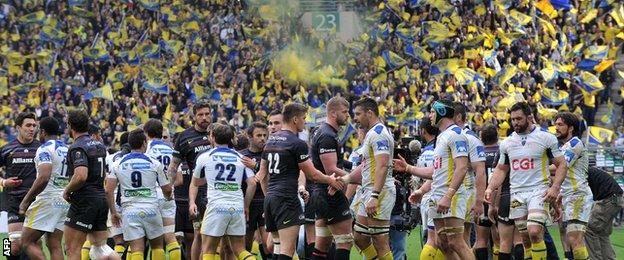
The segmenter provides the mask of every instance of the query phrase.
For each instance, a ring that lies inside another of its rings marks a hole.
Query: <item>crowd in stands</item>
[[[277,19],[267,19],[267,7],[258,3],[276,1],[182,0],[163,1],[147,0],[111,0],[85,1],[24,0],[4,2],[0,11],[0,91],[2,107],[0,111],[0,145],[15,137],[12,120],[19,111],[31,110],[40,116],[51,115],[62,119],[70,107],[84,107],[91,115],[92,123],[100,128],[105,142],[110,145],[121,132],[131,130],[151,117],[162,118],[173,132],[191,125],[190,107],[196,99],[209,98],[215,106],[213,119],[242,128],[293,101],[307,103],[311,110],[320,109],[331,96],[342,95],[352,101],[364,95],[376,96],[381,103],[382,117],[405,133],[425,115],[430,101],[441,96],[451,97],[468,105],[471,124],[477,127],[486,122],[496,123],[503,131],[510,128],[505,109],[519,99],[527,100],[538,113],[538,122],[546,128],[555,111],[568,110],[582,115],[590,126],[605,118],[594,118],[600,103],[608,103],[611,110],[617,108],[609,95],[612,83],[619,76],[613,65],[624,36],[624,9],[619,1],[478,0],[358,1],[363,31],[359,37],[344,43],[337,40],[335,31],[320,33],[305,27],[297,14],[289,13]],[[297,41],[302,41],[324,53],[337,54],[331,65],[346,84],[294,82],[271,65],[275,54]]]

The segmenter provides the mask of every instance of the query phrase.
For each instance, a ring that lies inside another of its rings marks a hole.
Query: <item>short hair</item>
[[[349,102],[344,98],[340,96],[334,96],[336,97],[332,97],[327,103],[327,111],[333,111],[343,106],[347,108],[348,110],[349,106]]]
[[[218,123],[216,123],[213,127],[211,134],[214,137],[216,144],[223,145],[231,145],[235,135],[234,132],[230,126]]]
[[[193,115],[196,115],[198,110],[205,108],[211,108],[211,106],[208,100],[202,99],[198,101],[193,105]]]
[[[527,117],[532,114],[532,110],[528,103],[523,101],[516,103],[510,108],[510,113],[516,111],[521,110],[526,117],[527,115]]]
[[[71,129],[79,133],[85,133],[89,131],[89,117],[85,110],[79,109],[75,109],[77,110],[72,110],[68,112],[68,123]]]
[[[577,135],[579,130],[580,122],[579,118],[574,114],[570,112],[560,112],[554,117],[554,121],[557,121],[560,117],[564,123],[569,127],[573,127],[573,135]]]
[[[130,132],[128,136],[128,143],[131,149],[140,149],[146,141],[146,137],[144,132],[143,129],[138,128]]]
[[[144,130],[148,137],[153,138],[162,138],[163,132],[164,131],[162,122],[160,120],[156,119],[151,119],[147,121],[143,127]]]
[[[436,136],[439,134],[439,128],[432,125],[431,120],[428,118],[423,118],[422,122],[421,120],[420,128],[424,130],[427,133],[431,135]]]
[[[254,131],[259,128],[262,129],[267,130],[268,132],[268,128],[267,124],[266,124],[262,122],[256,121],[257,122],[253,122],[249,128],[247,129],[247,133],[250,138],[252,136]]]
[[[36,120],[36,117],[34,113],[30,112],[22,112],[16,117],[15,122],[16,126],[22,126],[25,119],[29,118],[30,119]]]
[[[122,145],[127,144],[128,142],[129,131],[128,133],[127,131],[122,133],[119,139],[119,144]]]
[[[44,131],[46,134],[51,135],[56,135],[60,134],[60,125],[57,119],[53,117],[43,117],[45,118],[41,119],[39,125],[40,125],[40,129]]]
[[[89,135],[99,134],[100,132],[100,127],[98,127],[98,126],[94,124],[90,124],[89,127]]]
[[[307,113],[307,109],[304,105],[296,103],[292,103],[285,106],[282,112],[284,122],[292,122],[295,117],[299,116],[304,115]]]
[[[282,113],[282,111],[278,110],[273,110],[268,114],[268,118],[269,117],[277,115],[281,115]]]
[[[486,145],[490,145],[494,144],[498,142],[498,129],[494,124],[488,123],[481,128],[481,141]]]
[[[466,106],[459,102],[455,102],[453,103],[454,115],[461,115],[461,118],[463,121],[466,120],[467,114],[467,110]]]
[[[241,133],[235,136],[237,141],[234,147],[235,150],[241,150],[245,149],[249,147],[249,140],[247,136],[245,134]]]
[[[380,116],[379,115],[378,103],[373,99],[369,97],[364,97],[354,103],[354,107],[360,107],[364,109],[364,110],[368,110],[373,111],[373,112],[376,116]]]

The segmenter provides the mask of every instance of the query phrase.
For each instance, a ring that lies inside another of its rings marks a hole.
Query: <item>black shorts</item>
[[[305,224],[310,224],[314,225],[316,217],[316,212],[315,203],[313,203],[313,199],[311,197],[306,204],[304,206],[304,212],[305,220]]]
[[[8,214],[8,224],[17,223],[23,223],[25,218],[25,216],[19,214],[19,207],[24,197],[18,197],[6,194],[7,200],[7,205],[6,209]]]
[[[197,218],[192,218],[189,213],[189,205],[188,201],[176,201],[175,231],[178,232],[190,233],[194,233],[194,230],[201,228],[201,224],[206,207],[207,200],[201,199],[196,202],[198,209],[198,214]]]
[[[489,219],[488,214],[489,207],[488,203],[485,203],[484,201],[483,206],[484,204],[483,209],[484,209],[483,213],[479,218],[477,225],[482,227],[486,227],[488,228],[492,226],[493,224],[491,220]]]
[[[266,224],[266,230],[269,232],[273,232],[293,226],[303,225],[305,222],[305,218],[301,204],[297,196],[288,197],[274,196],[265,196],[264,209]]]
[[[316,210],[316,219],[321,219],[326,220],[326,225],[332,225],[343,221],[352,218],[349,207],[350,205],[346,197],[342,191],[338,191],[333,195],[329,195],[326,189],[315,189],[312,194],[311,201],[313,201],[314,207]]]
[[[72,198],[65,223],[66,225],[83,232],[100,231],[104,231],[108,230],[107,223],[109,209],[107,199],[103,197],[85,197],[81,198]]]
[[[498,217],[497,221],[504,224],[509,225],[513,225],[515,224],[514,220],[510,219],[509,220],[510,206],[510,193],[502,193],[500,197],[498,212]]]
[[[246,224],[246,232],[247,234],[255,232],[258,228],[263,227],[264,227],[265,224],[265,220],[263,216],[264,212],[263,207],[263,202],[252,202],[249,209],[249,219]]]

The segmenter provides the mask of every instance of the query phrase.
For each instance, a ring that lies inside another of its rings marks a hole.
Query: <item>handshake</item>
[[[331,195],[335,194],[337,190],[343,190],[350,182],[350,177],[349,175],[341,176],[337,176],[334,172],[331,176],[327,176],[327,183],[330,187],[328,189],[328,194]]]

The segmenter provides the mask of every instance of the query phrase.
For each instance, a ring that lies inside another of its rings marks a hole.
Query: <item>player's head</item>
[[[372,124],[377,122],[379,115],[378,103],[373,99],[369,97],[364,97],[354,103],[354,121],[359,124],[366,129],[370,129],[372,126]]]
[[[129,132],[126,131],[121,134],[119,138],[119,142],[120,150],[123,149],[124,146],[128,146],[128,140]]]
[[[336,96],[332,98],[327,102],[327,120],[332,121],[341,126],[346,125],[348,121],[349,115],[349,103],[344,97]]]
[[[144,130],[148,138],[153,139],[161,139],[163,136],[163,130],[164,132],[163,126],[161,121],[157,119],[151,119],[147,121],[143,127]]]
[[[216,123],[213,127],[211,133],[211,137],[213,144],[218,145],[224,145],[228,146],[232,145],[233,141],[235,135],[234,132],[230,126],[218,123]]]
[[[531,108],[528,103],[524,102],[519,102],[510,107],[511,119],[512,125],[516,133],[525,133],[529,127],[529,126],[533,121],[533,117]]]
[[[441,121],[448,120],[452,121],[455,115],[455,111],[453,103],[449,100],[443,99],[445,100],[439,100],[434,102],[431,107],[431,110],[429,114],[429,118],[434,126],[439,128]]]
[[[268,135],[268,129],[267,125],[261,122],[254,122],[247,130],[247,134],[250,148],[252,148],[257,151],[262,151],[265,145]]]
[[[42,142],[46,142],[44,141],[49,140],[50,137],[56,136],[60,134],[60,125],[57,119],[53,117],[46,117],[42,119],[41,119],[39,123],[40,126],[39,131],[39,137],[41,141]]]
[[[281,130],[283,122],[283,116],[281,111],[277,110],[274,110],[269,113],[268,118],[268,128],[271,134]]]
[[[15,125],[18,132],[18,136],[21,142],[29,143],[33,141],[37,130],[37,123],[35,114],[31,112],[22,112],[16,117],[15,121]]]
[[[307,108],[300,104],[296,103],[292,103],[285,106],[282,112],[284,124],[291,126],[297,133],[303,131],[305,127],[305,120],[307,113]]]
[[[367,131],[368,130],[358,124],[356,135],[356,137],[359,143],[362,143],[364,141]]]
[[[88,132],[92,139],[102,142],[103,140],[100,131],[100,127],[94,124],[90,124],[89,127],[89,132]]]
[[[84,110],[80,109],[75,109],[77,110],[72,110],[68,112],[67,119],[70,129],[72,137],[75,138],[79,135],[85,133],[89,132],[89,116]]]
[[[434,139],[439,133],[439,129],[432,124],[430,119],[428,118],[423,118],[420,125],[420,135],[428,142]]]
[[[195,128],[198,130],[202,131],[206,131],[206,130],[212,121],[212,114],[211,107],[208,101],[203,99],[195,103],[193,107],[193,112]]]
[[[454,110],[454,114],[453,121],[458,125],[462,126],[466,123],[467,115],[467,111],[466,106],[459,102],[454,102],[453,105]]]
[[[145,133],[142,129],[138,128],[130,132],[128,136],[128,143],[130,147],[131,150],[138,150],[142,152],[145,152],[147,145]]]
[[[556,136],[561,141],[567,141],[578,133],[579,120],[577,116],[569,112],[560,112],[554,118],[555,122]]]
[[[480,135],[481,140],[484,144],[485,145],[492,145],[497,143],[498,141],[498,130],[496,126],[490,123],[488,123],[481,128]]]

